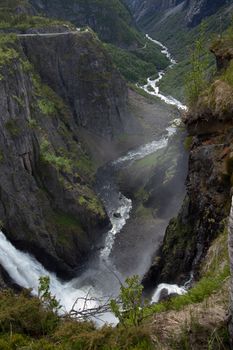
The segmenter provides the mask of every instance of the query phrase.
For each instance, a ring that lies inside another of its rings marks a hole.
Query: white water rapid
[[[40,276],[50,276],[50,281],[51,291],[61,303],[64,312],[71,310],[72,306],[77,298],[85,298],[88,292],[91,296],[93,291],[90,291],[90,286],[78,290],[75,286],[76,281],[75,279],[67,283],[59,281],[55,274],[49,272],[34,258],[28,254],[20,251],[13,246],[6,238],[4,234],[0,230],[0,263],[5,269],[13,280],[20,286],[27,288],[32,288],[33,295],[38,295],[38,284]],[[84,305],[84,301],[80,300],[76,307],[78,309],[82,309]],[[87,307],[91,308],[96,306],[96,302],[89,302]]]
[[[176,285],[172,285],[163,283],[158,286],[152,298],[152,303],[158,303],[161,297],[161,293],[164,291],[165,291],[167,295],[175,294],[176,295],[183,295],[187,293],[187,289],[184,288],[186,287],[179,287]]]
[[[173,105],[177,107],[178,109],[183,110],[187,110],[187,106],[183,104],[172,96],[166,96],[160,93],[160,90],[158,84],[162,79],[166,73],[166,72],[162,70],[163,71],[159,71],[158,76],[156,79],[151,79],[150,76],[147,80],[147,84],[143,86],[139,86],[149,94],[156,96],[169,105]],[[170,64],[169,68],[171,69],[175,66],[177,62],[173,59],[171,54],[169,53],[168,48],[158,41],[153,39],[147,34],[146,35],[147,39],[151,41],[162,48],[161,52],[169,59],[171,64]]]
[[[104,204],[112,224],[112,227],[106,235],[104,247],[100,251],[98,261],[81,276],[68,282],[63,282],[58,279],[56,275],[48,271],[33,257],[16,249],[6,238],[4,234],[0,231],[0,263],[12,279],[19,285],[25,288],[32,288],[32,293],[37,296],[38,290],[38,283],[40,276],[50,276],[51,291],[61,303],[64,312],[69,312],[75,301],[80,298],[76,306],[76,310],[85,308],[89,309],[97,306],[100,302],[95,300],[87,302],[84,297],[95,298],[105,300],[104,296],[117,296],[114,294],[119,288],[119,283],[111,273],[111,270],[118,274],[114,266],[111,262],[111,253],[115,239],[125,225],[130,216],[132,208],[132,201],[121,194],[113,180],[113,172],[121,167],[129,165],[134,161],[141,159],[167,146],[169,138],[176,133],[176,120],[166,129],[166,134],[160,139],[147,144],[127,153],[127,154],[108,165],[102,171],[99,177],[99,182],[97,190]],[[153,81],[148,78],[148,83],[142,88],[147,92],[158,97],[166,103],[177,107],[182,110],[187,109],[182,103],[171,97],[167,97],[161,94],[157,85],[166,72],[159,72],[159,77]],[[180,287],[172,285],[163,285],[159,285],[152,299],[152,302],[157,302],[161,292],[165,288],[169,293],[184,294],[186,291],[185,287]],[[167,48],[159,42],[147,36],[147,38],[162,48],[161,52],[165,54],[171,63],[170,68],[177,64],[170,54]],[[116,323],[116,319],[112,315],[106,314],[100,319],[112,323]],[[117,287],[113,287],[115,282]]]
[[[115,211],[111,210],[109,211],[108,209],[108,213],[112,226],[112,228],[108,233],[105,240],[105,245],[103,249],[101,251],[100,256],[103,260],[107,262],[110,254],[112,250],[113,246],[116,236],[122,229],[125,225],[130,216],[130,212],[132,208],[132,201],[123,195],[119,193],[119,198],[118,207]]]
[[[118,166],[118,165],[122,166],[124,164],[122,163],[127,163],[131,161],[135,161],[143,158],[149,155],[154,153],[159,150],[166,147],[168,143],[170,137],[175,134],[176,130],[176,125],[174,124],[178,122],[175,120],[172,125],[167,128],[166,129],[167,133],[165,136],[158,140],[153,141],[147,144],[142,146],[135,150],[129,152],[124,156],[120,158],[113,162],[114,165]]]

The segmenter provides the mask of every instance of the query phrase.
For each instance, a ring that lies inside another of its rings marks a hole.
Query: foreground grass
[[[224,315],[228,297],[228,286],[227,281],[230,275],[227,253],[227,231],[225,230],[214,242],[208,252],[206,260],[201,268],[201,280],[185,295],[176,297],[159,304],[153,305],[145,309],[145,322],[139,327],[132,326],[124,327],[120,325],[114,328],[107,326],[97,329],[92,322],[78,322],[68,317],[60,317],[43,304],[40,299],[30,296],[30,291],[24,291],[17,295],[11,291],[0,292],[0,350],[24,349],[37,350],[147,350],[157,349],[186,350],[192,349],[223,350],[228,348],[228,340],[227,326],[219,315]],[[65,224],[70,224],[70,220],[63,218]]]
[[[13,292],[7,291],[0,294],[0,350],[26,349],[35,350],[93,350],[97,349],[110,350],[149,350],[154,348],[148,332],[144,327],[139,328],[135,327],[125,329],[121,327],[113,328],[109,326],[105,326],[97,330],[92,322],[78,322],[68,318],[60,318],[57,314],[43,307],[39,299],[30,297],[29,292],[24,292],[16,296]]]

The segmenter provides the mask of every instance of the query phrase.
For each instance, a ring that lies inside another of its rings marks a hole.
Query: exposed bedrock
[[[201,95],[195,106],[184,118],[189,135],[186,142],[190,149],[188,174],[186,182],[187,193],[182,207],[178,216],[171,221],[167,229],[164,241],[162,246],[155,256],[151,267],[144,279],[144,284],[148,288],[162,282],[183,284],[188,279],[191,270],[197,278],[199,265],[212,241],[225,227],[225,220],[229,214],[231,185],[232,187],[233,132],[232,109],[232,99],[233,91],[231,86],[219,78],[212,84],[211,88]]]
[[[222,6],[230,2],[226,0],[156,0],[158,1],[150,0],[143,1],[137,0],[124,0],[130,8],[135,17],[136,21],[140,23],[147,23],[151,17],[159,15],[166,20],[166,17],[173,13],[182,11],[185,19],[186,24],[190,27],[194,27],[200,23],[204,18],[213,14]]]
[[[21,37],[13,43],[15,57],[1,67],[0,94],[0,213],[2,229],[15,246],[31,253],[51,271],[55,271],[63,277],[68,278],[76,274],[101,242],[102,236],[109,228],[110,224],[105,211],[94,190],[94,164],[79,137],[82,129],[110,141],[127,130],[127,92],[125,83],[113,66],[101,44],[92,33],[71,33],[52,37]]]
[[[80,34],[77,32],[52,37],[41,36],[25,37],[21,39],[25,53],[35,68],[39,73],[44,83],[48,84],[51,88],[69,104],[74,114],[76,124],[98,135],[111,139],[121,134],[125,131],[129,130],[129,117],[127,107],[127,89],[125,83],[116,69],[114,69],[111,59],[103,48],[101,43],[92,32],[88,32]]]

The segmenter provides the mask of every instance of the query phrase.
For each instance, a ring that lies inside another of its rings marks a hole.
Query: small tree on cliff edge
[[[111,309],[114,314],[119,320],[122,325],[127,326],[139,326],[141,323],[144,317],[143,300],[142,295],[143,287],[140,283],[139,276],[133,276],[126,279],[125,285],[121,285],[119,299],[119,301],[111,300]]]
[[[190,72],[186,75],[185,80],[185,86],[187,101],[191,107],[197,100],[200,94],[205,88],[207,84],[206,79],[206,74],[208,66],[208,58],[206,54],[205,44],[206,40],[205,34],[206,32],[206,25],[203,21],[200,28],[200,33],[198,38],[195,43],[195,45],[190,57],[190,61],[191,67]]]

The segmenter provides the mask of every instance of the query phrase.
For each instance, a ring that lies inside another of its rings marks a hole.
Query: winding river
[[[80,298],[74,307],[78,310],[84,308],[89,309],[97,306],[108,297],[116,297],[119,290],[119,280],[123,282],[125,277],[116,268],[111,258],[111,254],[115,241],[120,234],[130,216],[133,206],[132,200],[120,193],[117,183],[114,178],[115,174],[121,169],[131,165],[132,163],[158,151],[166,147],[171,136],[176,133],[176,126],[177,120],[167,127],[162,138],[149,143],[129,152],[125,155],[100,169],[97,174],[96,189],[104,204],[112,224],[111,230],[107,233],[104,246],[100,249],[99,256],[92,262],[87,270],[83,275],[68,282],[63,282],[57,278],[55,274],[49,272],[33,257],[16,249],[6,238],[2,232],[0,232],[0,263],[8,273],[11,278],[19,285],[26,288],[32,288],[32,292],[36,295],[38,290],[38,281],[40,276],[50,276],[51,291],[57,298],[62,306],[64,312],[69,311],[72,307],[76,299]],[[146,85],[141,87],[145,91],[158,97],[167,104],[176,106],[178,109],[185,110],[186,106],[172,97],[161,94],[158,84],[166,72],[162,71],[158,75],[158,79],[152,80],[149,77]],[[164,288],[168,289],[169,294],[174,293],[182,294],[186,292],[185,287],[180,287],[173,285],[160,285],[155,292],[152,301],[158,301],[161,290]],[[176,63],[165,46],[147,35],[148,40],[150,40],[161,47],[161,52],[167,56],[171,63],[169,69],[172,69]],[[108,321],[113,323],[117,322],[112,314],[104,314],[101,318],[102,322]],[[87,302],[85,299],[86,295],[94,299]],[[95,297],[100,300],[94,300]]]

